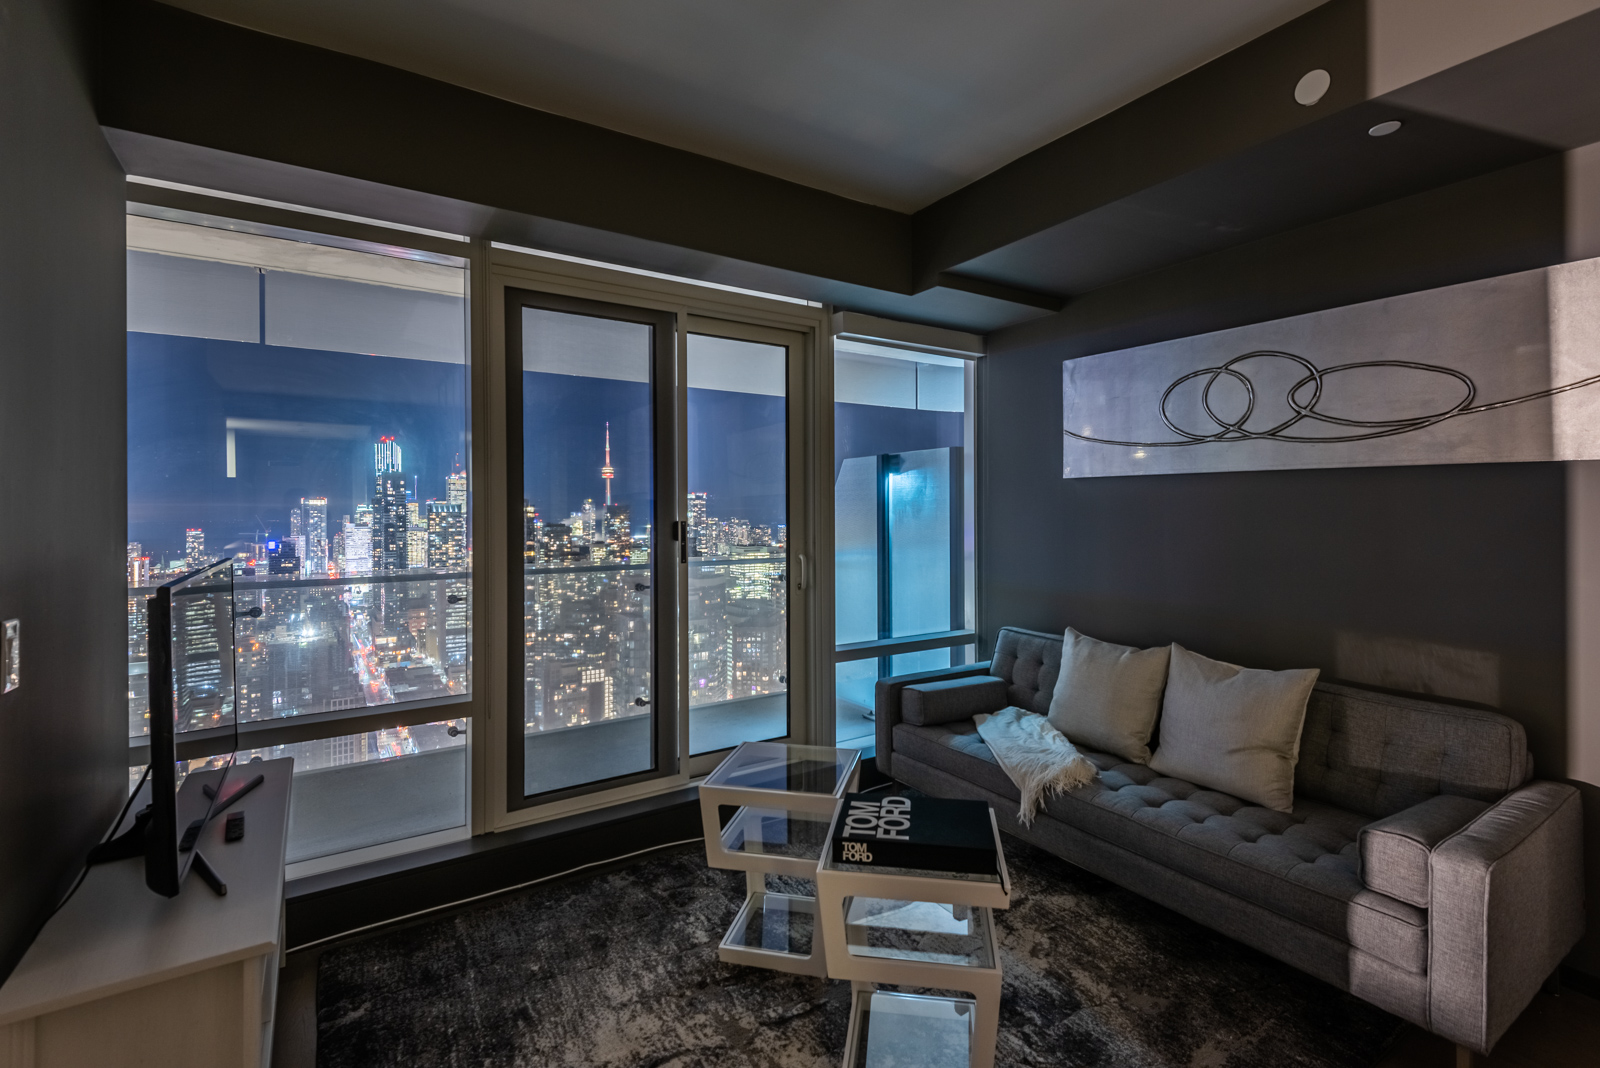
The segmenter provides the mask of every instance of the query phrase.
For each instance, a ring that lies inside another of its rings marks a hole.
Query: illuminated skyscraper
[[[428,504],[426,536],[427,556],[425,566],[437,568],[459,569],[464,567],[466,562],[466,517],[462,506],[431,500]]]
[[[302,524],[300,545],[303,565],[307,572],[319,575],[326,573],[329,559],[327,520],[328,499],[323,497],[301,499]]]
[[[403,470],[401,455],[401,448],[393,436],[384,436],[374,445],[375,463],[375,474],[380,475],[392,472],[398,473]]]
[[[524,511],[524,567],[537,566],[540,562],[543,531],[543,522],[537,509],[525,500]]]
[[[188,568],[193,569],[203,566],[206,557],[204,531],[199,528],[187,528],[185,539],[185,563]]]
[[[406,481],[402,472],[383,472],[376,476],[371,515],[372,568],[379,572],[404,570],[408,565],[408,547],[409,519],[406,506]]]
[[[129,587],[140,587],[149,585],[149,557],[143,553],[142,546],[136,542],[128,542],[127,547],[127,561],[128,583]]]
[[[446,477],[447,496],[446,502],[453,505],[460,505],[465,512],[467,501],[467,493],[468,481],[466,471],[458,469]]]
[[[351,574],[362,574],[370,572],[373,567],[372,527],[360,521],[360,515],[355,523],[346,518],[343,524],[342,538],[343,554],[342,571]]]
[[[708,496],[707,492],[690,492],[688,496],[688,555],[695,556],[706,555],[706,535]]]

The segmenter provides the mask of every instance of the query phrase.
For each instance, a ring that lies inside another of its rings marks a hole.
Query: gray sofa
[[[970,714],[996,710],[996,677],[1004,683],[1004,703],[1046,714],[1061,660],[1061,636],[1008,628],[999,633],[992,662],[880,680],[876,690],[876,762],[893,779],[935,796],[987,799],[1008,832],[1466,1047],[1487,1053],[1578,940],[1584,927],[1580,798],[1572,786],[1531,779],[1532,764],[1521,725],[1499,714],[1324,683],[1310,697],[1303,731],[1292,814],[1271,811],[1102,753],[1085,752],[1100,774],[1088,787],[1050,799],[1029,828],[1016,823],[1018,792],[978,736]]]

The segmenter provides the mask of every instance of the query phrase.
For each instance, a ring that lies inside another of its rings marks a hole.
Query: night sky
[[[201,526],[211,552],[253,539],[258,529],[280,537],[288,533],[289,511],[305,496],[328,496],[330,528],[370,496],[374,443],[380,435],[394,435],[402,446],[405,474],[417,476],[417,499],[445,498],[445,477],[466,454],[466,374],[462,365],[154,334],[128,333],[129,540],[140,542],[155,562],[183,554],[185,527]],[[614,502],[629,504],[637,529],[650,513],[648,388],[644,383],[524,372],[525,494],[547,521],[561,522],[587,498],[603,501],[604,423],[611,421]],[[689,390],[689,490],[709,492],[709,514],[773,526],[786,522],[783,477],[785,400],[781,397],[698,389]],[[836,410],[838,457],[961,444],[961,415],[842,404]],[[226,425],[227,417],[316,424],[289,434],[237,431],[236,478],[226,478]]]

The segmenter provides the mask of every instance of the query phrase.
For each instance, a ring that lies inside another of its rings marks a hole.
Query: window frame
[[[981,602],[976,554],[979,537],[976,503],[981,499],[979,482],[984,473],[983,461],[977,454],[980,385],[984,366],[981,336],[909,324],[903,336],[895,336],[894,322],[845,312],[834,315],[832,333],[837,337],[903,350],[909,357],[920,353],[964,360],[963,385],[964,408],[962,452],[961,580],[960,593],[965,625],[946,630],[833,645],[833,665],[864,660],[878,660],[880,679],[887,677],[888,666],[896,655],[938,649],[963,650],[964,663],[974,663],[981,636],[979,609]],[[929,339],[942,336],[953,343],[948,347],[940,346]],[[875,332],[862,332],[860,324],[878,328]],[[871,741],[861,748],[869,748],[875,743]],[[832,697],[830,711],[838,698]]]
[[[511,357],[505,310],[508,289],[653,310],[676,316],[675,404],[681,421],[688,401],[684,373],[690,323],[714,322],[714,333],[765,342],[786,333],[791,349],[790,389],[798,382],[802,395],[789,397],[790,502],[805,501],[804,518],[790,514],[790,559],[805,559],[789,576],[791,640],[803,639],[809,652],[802,671],[791,671],[790,741],[829,743],[833,738],[832,585],[832,355],[831,309],[652,276],[517,247],[483,242],[483,291],[474,290],[487,330],[483,364],[498,394],[509,387]],[[685,641],[678,641],[677,671],[671,692],[677,704],[678,751],[676,772],[512,806],[509,779],[510,710],[507,687],[522,663],[509,642],[511,501],[503,492],[484,504],[495,510],[480,530],[497,540],[491,546],[475,535],[475,603],[490,610],[489,625],[499,632],[483,636],[491,663],[475,661],[475,696],[484,688],[486,727],[480,735],[474,774],[484,831],[500,831],[603,808],[680,789],[711,770],[725,751],[688,757]],[[485,422],[472,441],[479,486],[509,487],[505,397],[486,397]],[[683,436],[678,436],[675,483],[684,486],[687,475]],[[675,490],[671,499],[675,523],[688,522],[686,498]],[[676,611],[686,620],[686,583],[678,583]]]
[[[288,864],[287,877],[294,878],[407,853],[481,833],[482,811],[474,775],[481,745],[475,728],[485,719],[480,669],[486,637],[483,599],[478,595],[481,571],[475,566],[472,579],[472,690],[467,694],[237,724],[237,740],[233,730],[193,732],[179,738],[176,752],[182,760],[450,720],[465,720],[465,822],[460,825]],[[403,226],[363,221],[131,181],[124,183],[128,215],[136,207],[174,210],[238,222],[291,229],[335,238],[404,248],[466,260],[466,315],[468,479],[474,536],[482,528],[484,504],[474,430],[482,415],[485,395],[476,292],[482,271],[478,242]],[[129,740],[129,767],[149,762],[149,743]],[[385,581],[385,576],[373,576],[371,582]]]

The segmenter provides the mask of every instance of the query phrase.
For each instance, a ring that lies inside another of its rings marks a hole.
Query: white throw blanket
[[[991,715],[974,716],[978,733],[994,754],[998,762],[1020,791],[1021,801],[1018,819],[1025,826],[1029,826],[1043,801],[1045,793],[1058,794],[1087,785],[1096,777],[1097,769],[1072,743],[1043,716],[1012,706]]]

